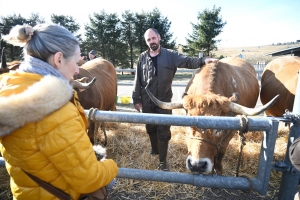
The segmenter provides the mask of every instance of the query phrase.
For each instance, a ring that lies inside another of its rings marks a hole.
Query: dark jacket
[[[139,56],[134,83],[134,87],[132,96],[134,104],[142,103],[144,109],[148,104],[150,107],[151,101],[146,92],[145,89],[146,86],[159,100],[166,102],[170,102],[173,95],[171,87],[174,76],[178,68],[185,68],[194,69],[202,67],[205,63],[205,57],[199,58],[188,57],[173,50],[161,48],[159,53],[157,57],[157,75],[155,75],[155,68],[149,55],[149,50],[145,51]]]

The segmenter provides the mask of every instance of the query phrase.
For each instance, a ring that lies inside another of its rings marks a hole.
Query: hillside
[[[215,57],[220,57],[218,56],[222,55],[225,57],[229,56],[233,56],[241,54],[246,57],[253,56],[262,56],[265,54],[293,47],[300,46],[299,42],[298,44],[279,45],[267,45],[261,46],[243,47],[234,47],[236,48],[231,47],[225,48],[227,47],[221,47],[217,50],[219,51],[213,51],[213,54],[217,56]]]
[[[276,57],[268,56],[262,56],[265,54],[285,49],[289,48],[294,47],[300,46],[300,42],[295,44],[277,45],[264,45],[260,46],[240,47],[219,47],[217,51],[212,51],[212,55],[216,58],[220,58],[220,56],[226,57],[233,56],[237,56],[241,54],[243,55],[241,56],[251,62],[264,61],[267,63],[274,59]],[[178,46],[178,51],[182,53],[181,46]]]

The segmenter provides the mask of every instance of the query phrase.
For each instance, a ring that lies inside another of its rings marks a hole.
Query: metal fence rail
[[[260,195],[265,195],[267,192],[272,165],[272,161],[277,133],[279,121],[273,118],[261,117],[249,117],[249,131],[258,131],[262,130],[265,132],[262,143],[259,162],[257,176],[249,179],[240,177],[201,175],[196,175],[184,173],[172,172],[163,172],[147,170],[120,168],[117,178],[128,178],[133,179],[165,182],[169,182],[189,184],[199,186],[217,188],[224,188],[240,190],[250,190],[252,184],[252,190],[257,191]],[[217,117],[195,116],[181,116],[157,114],[135,113],[130,113],[114,111],[84,110],[86,114],[91,120],[109,122],[107,121],[122,122],[141,123],[182,126],[195,126],[206,129],[208,128],[212,128],[228,130],[240,130],[240,119],[237,117]],[[4,160],[0,158],[0,165],[4,165]]]
[[[195,186],[211,187],[216,188],[227,188],[239,190],[250,190],[252,184],[252,189],[262,195],[266,195],[267,191],[271,172],[274,149],[277,136],[279,121],[274,118],[260,117],[249,117],[249,131],[264,131],[258,167],[257,176],[250,179],[251,185],[247,178],[237,177],[216,176],[206,175],[196,175],[180,173],[161,172],[149,170],[132,169],[122,168],[119,169],[118,178],[125,178],[142,180],[191,184]],[[113,111],[85,110],[86,115],[90,117],[91,120],[100,122],[108,122],[112,121],[117,122],[143,123],[150,124],[184,126],[196,126],[205,129],[211,128],[227,130],[240,130],[240,119],[237,117],[218,117],[196,116],[181,116],[157,114],[135,113],[130,113]]]

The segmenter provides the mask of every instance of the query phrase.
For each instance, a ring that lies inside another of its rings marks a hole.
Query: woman
[[[23,46],[24,62],[20,65],[19,70],[0,75],[0,143],[1,153],[6,161],[6,167],[11,177],[11,189],[15,199],[54,199],[55,197],[43,189],[24,173],[23,170],[61,189],[77,200],[81,194],[89,193],[107,185],[116,177],[118,170],[116,163],[110,159],[98,161],[86,132],[87,122],[84,111],[79,102],[76,94],[69,83],[73,76],[79,72],[78,65],[80,58],[80,51],[78,39],[70,32],[58,24],[41,24],[34,27],[27,25],[18,25],[13,28],[8,35],[1,37],[9,43],[18,46]]]

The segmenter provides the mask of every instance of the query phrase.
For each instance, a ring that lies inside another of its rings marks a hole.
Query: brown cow
[[[218,64],[213,63],[208,64],[197,70],[187,86],[183,98],[181,102],[164,103],[156,99],[152,94],[148,92],[153,101],[160,107],[165,109],[184,108],[189,116],[224,116],[240,114],[247,115],[255,115],[267,108],[260,108],[252,109],[256,104],[259,93],[259,85],[256,76],[256,70],[250,63],[238,57],[229,57],[220,60]],[[188,127],[186,135],[189,156],[186,160],[186,166],[191,172],[202,173],[209,173],[214,168],[220,176],[222,173],[222,159],[229,143],[236,131],[230,130],[203,129],[195,127]]]
[[[265,112],[266,115],[271,115],[277,117],[282,117],[286,109],[293,111],[294,100],[298,81],[298,71],[300,71],[300,57],[294,56],[282,56],[284,57],[279,57],[270,62],[265,68],[261,80],[261,87],[260,98],[263,105],[265,104],[277,94],[280,94],[280,97],[276,103],[267,110]]]
[[[116,110],[117,83],[117,77],[115,68],[111,62],[101,58],[97,58],[87,62],[80,67],[79,68],[79,74],[74,76],[75,80],[80,78],[85,77],[90,81],[91,79],[95,77],[96,81],[93,86],[88,89],[84,90],[79,90],[78,95],[80,102],[84,109],[96,108],[100,110],[112,111]],[[94,138],[95,122],[90,121],[88,130],[88,134],[92,144],[94,144]],[[102,130],[105,131],[104,128],[102,123]],[[98,127],[95,128],[98,130]]]
[[[20,61],[16,61],[8,62],[7,64],[6,59],[5,49],[4,47],[2,48],[1,59],[0,70],[0,74],[9,72],[11,70],[16,70],[19,66],[21,63]]]

